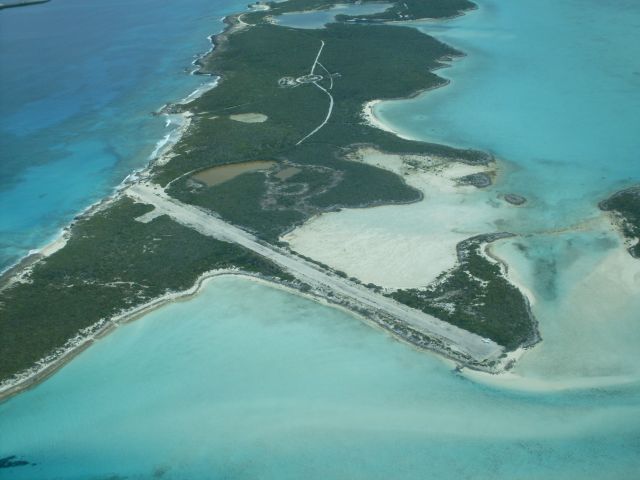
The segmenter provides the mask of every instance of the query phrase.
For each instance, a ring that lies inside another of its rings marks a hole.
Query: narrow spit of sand
[[[395,130],[378,118],[375,113],[375,109],[378,104],[382,103],[382,100],[372,100],[363,104],[362,117],[367,124],[373,127],[393,134],[406,140],[416,141],[417,139],[411,137],[399,131]]]
[[[576,280],[565,286],[564,294],[556,300],[539,297],[536,309],[543,341],[531,350],[519,350],[509,355],[517,361],[513,370],[496,375],[486,375],[480,372],[465,371],[465,375],[474,380],[503,388],[537,391],[549,391],[602,388],[637,383],[640,379],[640,365],[629,361],[637,351],[637,346],[640,339],[640,326],[634,313],[640,311],[640,262],[633,260],[625,250],[621,243],[604,252],[592,263],[585,259],[568,266],[565,273]],[[526,279],[532,273],[518,272],[514,261],[510,266],[509,273],[510,278]],[[609,223],[603,216],[597,230],[605,230]],[[503,254],[505,245],[496,244],[494,249]]]

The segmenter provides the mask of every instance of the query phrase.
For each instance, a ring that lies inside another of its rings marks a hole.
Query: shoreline
[[[374,110],[377,105],[384,101],[380,99],[376,99],[365,103],[362,109],[362,115],[364,120],[367,124],[371,126],[395,135],[406,140],[415,140],[393,129],[388,125],[383,122],[379,117],[375,115]]]
[[[186,110],[179,113],[172,113],[166,110],[175,105],[186,105],[217,86],[220,79],[201,85],[177,102],[163,105],[154,114],[167,116],[166,127],[171,126],[171,115],[183,118],[174,129],[156,143],[156,147],[143,166],[132,171],[119,183],[113,187],[105,197],[90,204],[76,213],[70,222],[60,229],[50,241],[37,248],[31,250],[22,258],[0,271],[0,291],[21,280],[34,266],[65,246],[71,235],[71,229],[78,220],[89,217],[120,199],[125,189],[146,178],[154,166],[168,162],[172,157],[172,151],[191,125],[191,112]],[[62,353],[51,353],[56,357],[47,362],[47,357],[42,358],[33,366],[0,383],[0,403],[40,383],[68,363],[96,340],[109,333],[116,325],[101,325],[114,323],[115,319],[104,319],[84,329],[92,332],[83,337],[80,332],[61,347]],[[216,38],[242,28],[245,24],[239,27],[233,23],[233,18],[238,18],[241,14],[228,15],[222,19],[225,26],[220,32],[206,36],[212,45],[208,51],[197,56],[192,65],[198,66],[189,75],[213,76],[202,72],[201,60],[212,53],[218,46]],[[127,321],[135,320],[135,315],[143,315],[169,301],[163,295],[139,307],[141,311],[135,314],[123,313],[125,317],[132,315]],[[206,272],[196,282],[192,288],[196,288],[206,275]],[[72,344],[78,336],[82,337],[79,344]],[[92,331],[98,327],[97,333]]]
[[[489,374],[485,372],[475,370],[463,369],[461,373],[466,379],[494,388],[505,389],[518,392],[547,393],[598,389],[612,387],[622,387],[638,383],[637,379],[630,375],[590,377],[581,377],[571,380],[556,379],[548,380],[542,378],[526,376],[510,371],[506,371],[494,374]],[[513,362],[518,362],[530,349],[524,349],[513,357]]]
[[[16,380],[8,380],[0,384],[0,403],[21,392],[29,389],[43,381],[63,367],[96,341],[106,336],[120,326],[134,321],[153,311],[173,302],[186,301],[200,293],[203,287],[208,281],[218,277],[229,276],[237,276],[261,282],[272,287],[282,289],[313,300],[320,301],[314,295],[302,292],[277,280],[238,269],[212,270],[201,274],[190,288],[180,291],[173,291],[139,306],[120,313],[110,318],[101,320],[81,331],[56,352],[50,355],[51,359],[46,362],[42,362],[27,370]],[[333,305],[327,301],[327,305]],[[354,313],[345,308],[344,310]]]
[[[103,319],[81,331],[57,351],[37,362],[35,366],[20,373],[0,385],[0,402],[39,383],[64,365],[96,340],[107,334],[119,325],[133,320],[169,302],[187,298],[198,293],[205,280],[225,274],[241,275],[256,278],[256,276],[239,270],[223,271],[204,272],[190,289],[179,292],[172,292],[152,300],[140,306],[107,319]],[[69,237],[71,228],[78,219],[89,216],[107,207],[122,196],[125,189],[142,181],[147,177],[152,168],[160,162],[170,160],[173,147],[189,128],[191,112],[182,109],[180,113],[187,120],[177,127],[179,134],[174,142],[165,142],[157,151],[156,157],[149,160],[145,166],[127,175],[123,181],[113,189],[111,194],[89,206],[76,216],[72,222],[64,228],[59,236],[51,242],[38,249],[38,257],[19,273],[26,274],[34,264],[63,247]],[[200,68],[191,74],[211,76],[215,75],[205,71],[204,59],[224,46],[228,36],[251,25],[244,23],[240,17],[247,11],[226,16],[223,20],[226,26],[221,32],[208,36],[212,44],[211,49],[192,62]],[[339,305],[322,295],[304,293],[280,282],[260,279],[270,284],[334,307],[339,307],[360,318],[368,324],[384,330],[393,337],[424,352],[427,348],[413,343],[403,338],[392,330],[383,328],[374,321],[345,306]],[[209,87],[204,89],[202,85],[184,99],[190,99],[183,106],[196,99],[191,95],[199,91],[198,97],[216,86],[221,79],[218,75],[217,80],[208,83]],[[413,98],[430,90],[448,85],[448,80],[441,84],[415,92],[405,99]],[[446,352],[432,347],[431,353],[438,353],[438,357],[457,363],[455,359],[448,357]],[[377,122],[372,125],[384,131],[383,123],[376,118],[371,108],[370,116]],[[166,110],[181,102],[167,105],[161,109],[161,114],[173,114]],[[496,369],[504,369],[504,364],[500,362]],[[387,130],[402,138],[402,133]],[[363,108],[372,103],[368,102]]]
[[[156,309],[174,301],[186,300],[197,294],[206,280],[215,277],[225,275],[242,275],[251,276],[253,275],[239,270],[226,269],[206,272],[199,277],[191,288],[182,291],[171,292],[132,309],[123,312],[107,319],[103,319],[84,329],[84,333],[80,332],[57,351],[50,355],[50,360],[38,364],[25,372],[15,380],[8,380],[0,384],[0,402],[5,401],[15,395],[36,385],[56,372],[96,341],[104,337],[119,326],[133,321]]]
[[[457,262],[456,245],[471,236],[483,233],[487,229],[478,222],[462,232],[457,224],[441,228],[407,229],[408,224],[401,220],[410,210],[393,210],[398,204],[383,204],[363,214],[353,208],[344,208],[339,211],[324,212],[313,217],[294,229],[280,236],[292,250],[356,277],[364,283],[372,283],[390,291],[406,288],[420,288],[433,281],[440,274],[454,267]],[[367,144],[355,150],[350,155],[349,160],[386,170],[400,177],[410,186],[420,192],[422,198],[409,204],[413,206],[413,212],[420,211],[420,218],[433,218],[433,225],[440,224],[445,210],[454,215],[472,199],[479,200],[473,217],[483,219],[492,213],[480,203],[486,193],[470,185],[459,185],[457,179],[472,173],[496,173],[497,165],[471,165],[431,155],[412,154],[404,155],[387,153]],[[398,223],[398,229],[387,229],[378,227],[391,221],[390,212],[395,212],[394,218]],[[434,248],[427,250],[422,247],[428,244]]]
[[[221,277],[237,277],[256,282],[315,302],[328,307],[339,309],[365,324],[422,353],[429,353],[453,369],[461,363],[441,351],[422,348],[392,330],[384,328],[378,323],[359,312],[318,293],[311,291],[303,291],[282,280],[244,271],[240,269],[221,269],[206,272],[200,275],[191,287],[185,290],[171,292],[107,319],[103,319],[81,331],[57,351],[39,362],[33,367],[25,371],[15,379],[10,379],[0,384],[0,404],[21,393],[35,387],[63,368],[86,349],[121,326],[135,321],[156,310],[173,303],[187,301],[200,294],[208,282]],[[494,373],[483,372],[490,376]],[[43,361],[50,357],[49,361]]]
[[[171,159],[173,146],[178,143],[191,125],[191,112],[185,110],[178,113],[173,113],[169,111],[173,105],[185,105],[197,99],[218,85],[220,79],[216,77],[213,81],[204,83],[176,102],[166,103],[156,110],[153,115],[167,117],[165,129],[172,125],[171,117],[182,117],[175,127],[162,138],[156,142],[154,149],[149,155],[143,165],[134,169],[117,184],[110,188],[107,194],[102,198],[78,210],[67,224],[62,227],[46,241],[41,245],[30,250],[22,257],[13,263],[0,270],[0,290],[13,283],[14,277],[23,275],[29,267],[63,247],[68,240],[69,232],[77,220],[91,215],[104,206],[107,206],[116,199],[122,191],[138,181],[149,172],[156,165],[163,165]],[[189,73],[191,75],[214,76],[201,71],[200,60],[213,52],[216,47],[214,38],[226,32],[226,26],[218,34],[212,34],[205,37],[213,44],[207,52],[198,55],[190,64],[199,67]],[[224,24],[229,26],[226,21],[229,16],[222,19]]]
[[[496,241],[498,242],[488,244],[481,250],[482,254],[492,261],[497,263],[502,266],[503,274],[508,281],[518,288],[527,299],[530,305],[534,305],[537,301],[536,297],[532,291],[527,287],[525,286],[520,277],[516,274],[514,272],[507,262],[494,252],[493,248],[500,240]],[[510,240],[508,239],[503,239],[502,241]]]
[[[367,102],[362,106],[361,115],[366,124],[372,127],[385,131],[405,140],[416,142],[425,142],[425,140],[419,139],[406,134],[392,127],[375,114],[375,107],[384,102],[409,100],[414,99],[424,94],[437,89],[443,88],[451,84],[451,80],[441,77],[444,81],[440,85],[436,85],[432,87],[419,90],[406,97],[400,98],[374,99]],[[466,148],[442,144],[435,142],[431,142],[427,140],[426,142],[442,145],[455,148]],[[432,69],[433,72],[443,68],[447,68],[450,66],[445,64],[438,69]]]

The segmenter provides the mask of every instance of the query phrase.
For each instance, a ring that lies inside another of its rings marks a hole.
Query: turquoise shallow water
[[[438,73],[451,81],[450,85],[408,101],[382,102],[375,111],[382,119],[407,135],[442,143],[491,151],[500,160],[501,176],[489,191],[493,197],[495,230],[504,230],[523,235],[494,247],[536,299],[533,306],[545,342],[519,365],[520,372],[543,378],[563,378],[638,375],[638,342],[640,338],[640,270],[633,258],[611,260],[624,248],[617,233],[596,205],[615,191],[640,181],[640,3],[632,1],[579,1],[479,0],[479,10],[447,22],[425,22],[418,27],[469,54]],[[499,196],[511,192],[523,195],[529,200],[523,208],[509,207]]]
[[[640,3],[627,0],[603,2],[597,0],[581,1],[479,0],[480,9],[448,22],[422,24],[422,30],[468,53],[468,57],[437,73],[452,81],[451,85],[409,101],[385,102],[376,111],[382,118],[409,135],[449,144],[483,149],[512,164],[508,177],[498,190],[521,192],[531,200],[531,208],[523,209],[522,230],[558,227],[595,215],[597,202],[612,192],[640,179]]]
[[[80,211],[105,196],[134,169],[145,165],[156,144],[167,132],[164,119],[149,115],[167,102],[179,100],[204,82],[203,77],[188,76],[195,54],[206,52],[211,47],[206,37],[222,28],[221,16],[243,8],[246,4],[235,0],[141,1],[132,2],[61,0],[33,7],[3,10],[0,14],[0,185],[0,270],[49,240]]]
[[[198,298],[162,308],[104,338],[38,387],[0,404],[0,458],[15,455],[36,465],[0,470],[0,479],[217,478],[472,479],[636,479],[640,466],[640,392],[637,346],[640,340],[638,296],[600,298],[605,287],[618,288],[605,278],[591,284],[585,280],[606,257],[622,248],[616,236],[595,219],[581,231],[547,232],[598,216],[594,200],[638,177],[633,161],[636,94],[634,41],[637,3],[482,1],[482,10],[445,24],[431,24],[425,28],[470,53],[468,58],[442,73],[453,78],[453,85],[411,102],[383,106],[382,115],[415,136],[489,149],[511,163],[495,190],[523,192],[532,202],[509,219],[520,231],[533,233],[497,249],[537,297],[535,308],[546,341],[523,359],[516,373],[528,379],[552,380],[556,386],[592,378],[597,380],[587,388],[533,392],[484,385],[454,374],[449,365],[434,356],[412,350],[342,312],[239,278],[223,278],[210,282]],[[95,184],[69,182],[68,191],[83,187],[93,195],[108,168],[65,154],[66,161]],[[53,163],[16,169],[7,189],[34,186],[40,171],[63,177]],[[120,147],[122,137],[114,137],[110,147],[84,134],[77,145],[68,138],[58,147],[100,152]],[[167,2],[157,15],[171,11],[186,22],[201,18],[192,11]],[[11,118],[27,136],[29,125],[17,110]],[[103,121],[87,118],[76,123],[96,132]],[[142,119],[162,101],[134,107]],[[150,135],[142,160],[159,136]],[[62,221],[52,209],[52,231]],[[586,127],[600,118],[605,139],[596,127]],[[43,193],[52,195],[46,177],[42,177]],[[168,69],[184,68],[186,56]],[[577,55],[586,44],[595,54]],[[58,201],[65,202],[62,192],[54,189]],[[28,137],[36,147],[39,134]],[[154,28],[139,31],[161,35]],[[54,119],[62,115],[49,106]],[[577,93],[567,85],[581,85]],[[115,2],[113,8],[132,5]],[[177,28],[176,42],[184,32]]]
[[[412,350],[345,313],[241,278],[220,278],[209,283],[202,294],[189,302],[172,304],[118,330],[88,350],[40,386],[0,405],[0,454],[15,455],[38,465],[0,470],[0,479],[160,478],[215,478],[456,479],[499,479],[634,478],[639,466],[640,394],[639,385],[560,394],[515,392],[483,386],[451,373],[451,367],[434,356]]]

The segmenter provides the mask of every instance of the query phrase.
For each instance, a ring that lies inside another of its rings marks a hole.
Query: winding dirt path
[[[331,116],[334,105],[334,101],[333,97],[328,90],[323,87],[317,82],[313,82],[314,85],[328,95],[330,101],[328,111],[326,116],[324,120],[321,124],[308,134],[296,143],[296,145],[299,145],[319,131],[320,129],[324,127],[329,120]],[[325,45],[325,42],[321,40],[321,45],[310,71],[310,74],[313,75],[318,64],[326,71],[329,72],[323,65],[319,63],[320,56]],[[329,76],[331,83],[331,89],[333,86],[333,79],[330,74]]]

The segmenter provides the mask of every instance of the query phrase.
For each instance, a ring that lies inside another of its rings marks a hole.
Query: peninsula
[[[216,87],[188,103],[167,106],[162,113],[185,117],[181,140],[142,171],[130,176],[115,194],[76,218],[59,241],[9,273],[0,292],[0,396],[11,394],[41,378],[109,329],[166,301],[194,292],[203,277],[221,272],[254,275],[347,308],[404,341],[440,353],[465,366],[491,372],[501,371],[511,364],[507,352],[536,343],[540,337],[526,296],[508,280],[504,266],[485,252],[485,245],[511,235],[507,232],[487,232],[458,244],[456,265],[424,288],[391,290],[363,281],[292,251],[285,239],[286,234],[324,211],[421,202],[423,194],[396,173],[356,159],[364,151],[407,157],[425,169],[434,164],[456,164],[489,168],[495,161],[486,153],[409,140],[379,128],[367,119],[364,106],[381,99],[406,98],[447,83],[433,72],[462,53],[412,28],[384,23],[412,19],[454,17],[475,6],[466,0],[399,1],[382,13],[341,18],[322,29],[308,30],[280,26],[273,19],[284,13],[330,8],[337,2],[326,0],[289,0],[228,17],[226,31],[212,38],[215,48],[199,61],[199,74],[220,76]]]

